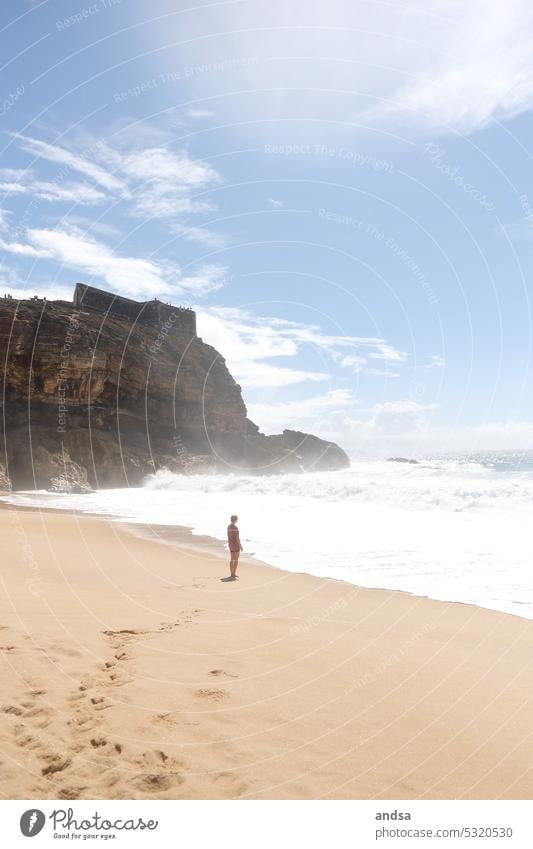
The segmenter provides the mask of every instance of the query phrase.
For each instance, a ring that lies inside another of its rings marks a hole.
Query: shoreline
[[[287,571],[243,557],[238,583],[222,582],[228,570],[217,542],[185,533],[186,539],[152,539],[141,527],[86,514],[10,505],[0,511],[4,545],[3,612],[0,623],[3,705],[2,751],[5,769],[0,785],[3,798],[193,798],[290,799],[531,798],[533,782],[529,695],[533,688],[533,621],[462,603],[442,602],[401,592],[357,587],[346,582]]]
[[[200,549],[218,559],[228,559],[224,541],[210,535],[194,533],[194,527],[185,525],[153,524],[146,522],[133,522],[117,514],[100,514],[95,512],[38,505],[15,505],[8,501],[9,495],[0,495],[0,511],[7,508],[22,511],[52,513],[66,516],[89,517],[111,522],[131,533],[145,539],[196,551]],[[335,582],[350,588],[372,591],[386,592],[448,604],[460,605],[497,613],[533,623],[533,618],[518,613],[485,606],[473,601],[439,598],[405,589],[391,588],[384,586],[366,586],[348,581],[344,578],[318,575],[310,571],[293,571],[261,559],[245,551],[240,559],[241,563],[252,563],[268,569],[272,569],[290,575],[310,576],[322,581]],[[27,494],[26,490],[19,494]]]

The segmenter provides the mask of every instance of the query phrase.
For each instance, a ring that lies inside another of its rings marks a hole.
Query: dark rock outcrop
[[[11,483],[9,478],[4,464],[0,464],[0,492],[5,493],[11,491]]]
[[[281,436],[265,436],[249,421],[240,390],[219,353],[195,335],[194,313],[157,302],[136,303],[88,288],[89,296],[84,301],[85,288],[76,288],[76,302],[0,299],[0,347],[2,376],[4,431],[0,454],[0,488],[52,488],[59,491],[84,491],[91,487],[138,485],[146,475],[162,468],[181,473],[223,472],[260,473],[332,469],[350,465],[347,457],[339,447],[305,434],[287,431]]]
[[[296,461],[301,471],[322,471],[337,470],[350,465],[347,455],[338,445],[318,438],[312,435],[296,431],[285,429],[282,435],[267,436],[268,444],[275,453],[282,455],[282,451]],[[283,457],[279,462],[283,464]]]

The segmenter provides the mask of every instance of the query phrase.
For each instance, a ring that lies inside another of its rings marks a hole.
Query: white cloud
[[[271,207],[277,209],[277,208],[281,208],[284,206],[284,202],[280,200],[272,198],[267,198],[267,201]]]
[[[88,184],[84,183],[44,181],[35,178],[34,174],[31,170],[11,169],[0,169],[0,189],[0,193],[11,194],[30,194],[34,197],[48,201],[62,201],[90,205],[98,203],[104,200],[106,195],[99,190]]]
[[[0,182],[0,193],[5,195],[24,194],[26,189],[20,183],[14,182]]]
[[[228,269],[218,263],[202,264],[194,274],[180,277],[177,281],[177,287],[173,286],[171,291],[177,289],[182,291],[204,295],[220,289],[226,284]]]
[[[33,258],[52,258],[53,255],[47,250],[37,248],[30,244],[15,242],[8,242],[0,238],[0,249],[4,250],[9,253],[15,255]]]
[[[198,317],[199,333],[226,356],[231,371],[246,389],[281,387],[304,382],[322,382],[329,378],[328,360],[366,373],[390,376],[395,375],[369,367],[368,362],[376,358],[397,363],[402,362],[407,358],[403,352],[397,351],[383,339],[370,337],[356,337],[325,334],[319,327],[277,318],[254,315],[245,309],[212,307],[200,310]],[[272,364],[271,360],[278,358],[296,358],[305,353],[320,363],[320,368],[316,369],[290,368],[285,365]]]
[[[337,442],[350,453],[365,452],[385,456],[393,454],[416,456],[438,452],[455,452],[500,451],[510,449],[533,449],[533,423],[529,421],[494,422],[478,425],[447,425],[436,419],[440,412],[437,404],[422,404],[409,400],[400,400],[381,403],[369,410],[361,410],[356,418],[347,403],[340,403],[337,410],[334,405],[321,416],[318,403],[313,408],[313,399],[309,399],[308,406],[310,417],[301,412],[305,427],[323,438]],[[283,424],[283,410],[280,404],[279,418],[269,414],[269,404],[250,407],[251,417],[261,425],[264,414],[266,427],[272,421],[277,428]]]
[[[446,364],[446,360],[442,356],[436,355],[430,355],[426,364],[421,367],[427,370],[444,368]]]
[[[45,297],[49,300],[61,300],[72,301],[73,287],[45,279],[37,281],[33,280],[31,282],[25,281],[20,281],[0,282],[3,292],[9,293],[14,298],[23,300],[28,299],[37,294],[40,298]]]
[[[437,126],[443,123],[467,133],[493,121],[512,117],[530,108],[533,103],[533,71],[531,67],[531,56],[533,49],[533,21],[530,4],[522,0],[488,4],[479,0],[466,4],[453,0],[429,3],[429,8],[445,14],[446,20],[431,33],[424,31],[426,42],[433,54],[426,61],[426,74],[416,65],[417,79],[401,88],[396,94],[392,110],[396,111],[421,113],[427,123]]]
[[[286,386],[307,381],[315,382],[327,379],[327,374],[275,365],[264,361],[282,357],[295,357],[298,352],[298,344],[294,339],[283,337],[278,331],[277,327],[271,325],[264,318],[255,318],[245,312],[212,307],[209,311],[199,310],[197,319],[199,335],[221,352],[226,359],[231,372],[245,389],[268,388]]]
[[[134,195],[133,211],[136,215],[150,218],[154,217],[175,219],[180,216],[207,212],[214,208],[212,202],[196,199],[193,193],[204,190],[220,181],[217,171],[207,163],[192,159],[185,150],[177,154],[164,148],[159,147],[133,151],[125,156],[120,163],[120,170],[129,179],[130,183],[139,186]]]
[[[118,178],[86,156],[43,141],[18,134],[13,134],[23,149],[41,158],[81,173],[109,191],[122,193],[126,190],[125,184]]]
[[[247,363],[243,362],[236,365],[234,376],[248,390],[262,388],[280,388],[305,382],[322,382],[328,380],[328,375],[324,373],[307,371],[272,365],[262,362],[251,361]]]
[[[118,196],[124,203],[124,210],[138,218],[149,219],[164,219],[190,239],[199,241],[210,247],[221,247],[223,237],[212,234],[207,228],[183,225],[183,217],[211,212],[217,208],[212,201],[197,195],[222,182],[219,173],[207,162],[192,158],[185,149],[175,152],[163,146],[139,146],[139,142],[127,146],[87,139],[85,151],[79,152],[21,135],[14,135],[23,150],[64,167],[58,180],[38,180],[33,169],[0,169],[0,191],[9,194],[29,193],[50,201],[66,201],[83,204],[95,204],[106,199],[113,200]],[[65,178],[70,170],[80,173],[97,184],[97,188],[86,183],[67,182]]]
[[[26,187],[26,191],[45,200],[54,201],[62,201],[90,205],[101,202],[106,197],[103,193],[92,187],[81,183],[67,183],[59,185],[52,182],[38,181],[34,184]]]
[[[218,63],[227,62],[220,73],[197,73],[188,82],[191,95],[206,97],[220,91],[222,77],[226,91],[262,91],[260,100],[262,117],[282,114],[333,115],[368,122],[399,120],[403,123],[415,121],[426,130],[447,126],[466,134],[497,120],[508,118],[528,110],[533,104],[533,11],[527,0],[488,3],[483,0],[428,0],[424,3],[357,3],[352,0],[293,0],[289,3],[279,0],[249,0],[245,3],[227,4],[209,11],[213,26],[221,32],[247,31],[242,50],[230,63],[227,58],[229,37],[195,45],[194,58],[196,66],[216,69]],[[226,104],[226,110],[242,109],[241,100],[238,105]],[[257,127],[264,132],[268,122]],[[252,98],[249,109],[257,106]],[[269,87],[273,94],[262,93]]]
[[[9,216],[12,214],[10,210],[0,208],[0,232],[7,232],[9,229]]]
[[[293,412],[302,419],[306,428],[321,437],[338,443],[350,453],[361,451],[384,454],[396,451],[409,453],[429,447],[429,437],[437,432],[430,424],[430,416],[438,407],[433,404],[422,404],[409,400],[390,401],[381,403],[368,410],[361,409],[355,417],[353,409],[356,402],[349,392],[334,390],[323,396],[318,396],[296,404]],[[261,426],[277,428],[283,423],[284,405],[263,404],[250,407],[251,416]],[[290,403],[286,414],[290,414]]]
[[[201,226],[187,225],[180,222],[173,222],[171,226],[172,232],[188,241],[197,242],[212,250],[218,250],[228,245],[230,239],[227,235],[214,232],[207,227]]]
[[[410,400],[387,401],[376,406],[368,425],[369,430],[381,435],[396,436],[416,433],[420,433],[426,425],[428,411],[435,410],[435,405],[422,404]]]
[[[407,354],[394,348],[387,343],[381,340],[375,340],[376,350],[369,353],[368,356],[371,359],[377,359],[396,363],[403,362],[407,359]]]
[[[326,413],[333,414],[345,412],[357,403],[349,390],[336,389],[321,395],[298,401],[271,403],[253,403],[249,405],[248,410],[249,417],[260,426],[260,429],[267,433],[276,433],[285,428],[294,429],[316,425],[318,418]]]
[[[97,235],[106,238],[118,238],[121,234],[120,228],[106,221],[95,219],[85,215],[78,215],[69,212],[68,219],[69,226],[74,226],[93,235]]]
[[[366,362],[365,358],[361,356],[357,355],[348,355],[343,357],[340,362],[341,367],[346,368],[350,368],[357,372],[360,371]]]
[[[34,228],[27,231],[27,244],[2,242],[3,249],[19,255],[53,260],[90,277],[95,277],[107,284],[112,291],[125,295],[144,299],[157,296],[190,292],[201,296],[220,287],[224,284],[226,269],[216,264],[202,266],[194,275],[184,276],[179,266],[172,263],[160,263],[140,258],[117,255],[108,246],[74,227],[63,227],[54,229]]]

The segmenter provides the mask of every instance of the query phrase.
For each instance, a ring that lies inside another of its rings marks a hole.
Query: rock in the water
[[[0,463],[0,493],[5,493],[11,491],[11,482],[7,473],[6,466]]]
[[[0,457],[14,488],[54,488],[61,491],[85,491],[89,487],[137,486],[146,475],[161,469],[187,474],[221,471],[262,473],[343,468],[349,460],[339,446],[288,430],[279,436],[265,436],[248,419],[240,388],[232,377],[221,354],[197,337],[195,312],[154,301],[140,303],[78,284],[73,302],[60,301],[0,299],[0,346],[6,429]]]
[[[391,458],[387,458],[387,461],[390,462],[404,463],[411,464],[420,464],[418,463],[420,462],[415,459],[411,459],[402,457],[393,457]]]
[[[297,431],[289,430],[284,430],[283,434],[267,437],[269,443],[273,448],[275,453],[288,452],[291,463],[295,462],[301,471],[325,471],[336,470],[350,466],[349,458],[341,448],[334,443],[323,440],[315,436]],[[282,458],[279,463],[288,462]]]

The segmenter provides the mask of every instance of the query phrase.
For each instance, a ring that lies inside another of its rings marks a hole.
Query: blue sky
[[[19,2],[1,8],[2,159],[0,165],[0,288],[17,296],[69,297],[78,279],[139,299],[155,297],[198,309],[201,336],[221,351],[243,388],[251,417],[269,433],[290,425],[336,439],[351,451],[404,452],[533,446],[530,298],[533,248],[533,177],[530,148],[533,94],[533,15],[526,2],[460,4],[454,0],[409,5],[349,0],[203,3],[124,0]]]

